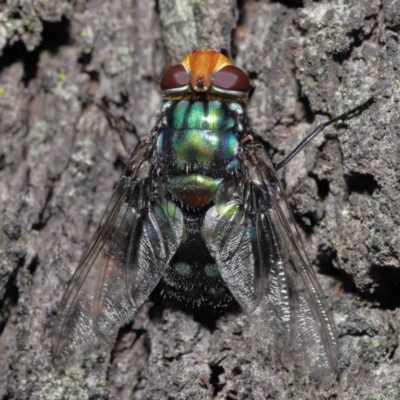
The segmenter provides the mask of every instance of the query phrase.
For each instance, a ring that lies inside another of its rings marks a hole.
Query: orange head
[[[251,94],[254,89],[254,85],[244,71],[233,65],[232,61],[217,51],[209,49],[200,49],[190,53],[182,59],[181,63],[168,68],[161,77],[160,84],[161,89],[165,95],[175,95],[210,93],[225,96],[229,96],[239,98],[246,98]]]

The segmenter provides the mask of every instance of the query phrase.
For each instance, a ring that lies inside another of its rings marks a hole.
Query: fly
[[[334,322],[315,274],[307,257],[276,172],[288,162],[326,126],[359,110],[361,106],[319,126],[279,165],[273,164],[262,144],[258,141],[250,125],[246,110],[247,103],[254,91],[254,85],[245,72],[237,67],[225,56],[215,50],[201,49],[188,54],[180,63],[166,70],[160,81],[163,98],[161,110],[151,134],[138,144],[118,182],[102,219],[63,297],[53,336],[53,353],[56,358],[63,358],[78,349],[96,342],[100,336],[108,336],[132,318],[136,312],[158,285],[163,285],[163,295],[200,308],[205,307],[221,308],[235,300],[244,312],[263,316],[264,322],[284,336],[289,347],[306,355],[316,363],[335,369],[337,364],[337,338]]]

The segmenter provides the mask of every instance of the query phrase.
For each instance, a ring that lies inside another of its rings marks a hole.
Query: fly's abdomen
[[[234,167],[239,145],[238,140],[238,118],[241,107],[234,103],[228,103],[217,101],[191,101],[181,100],[171,104],[159,133],[157,147],[160,163],[166,178],[167,187],[172,196],[180,201],[191,209],[199,209],[213,199],[222,181],[226,170]]]
[[[192,308],[212,308],[214,311],[221,307],[226,307],[233,302],[233,298],[229,290],[224,283],[220,274],[219,269],[214,259],[211,255],[207,247],[202,234],[204,219],[203,213],[192,213],[184,211],[184,233],[179,247],[170,262],[163,276],[163,293],[164,297],[172,299]]]

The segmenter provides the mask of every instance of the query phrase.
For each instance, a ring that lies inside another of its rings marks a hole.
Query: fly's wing
[[[208,211],[205,220],[203,233],[210,251],[217,263],[222,277],[234,297],[246,312],[258,314],[263,318],[269,329],[285,340],[285,344],[291,349],[297,360],[310,371],[320,371],[326,369],[335,369],[337,362],[337,348],[335,328],[333,320],[318,281],[306,255],[292,215],[271,162],[261,146],[254,144],[245,149],[243,165],[246,171],[246,179],[232,180],[224,184],[217,195],[216,205]]]
[[[149,175],[152,149],[151,141],[142,141],[134,152],[117,185],[99,226],[90,243],[88,248],[75,272],[62,301],[55,325],[53,336],[53,355],[56,360],[69,355],[78,349],[86,348],[98,341],[98,337],[108,335],[117,330],[121,325],[129,320],[150,294],[160,280],[169,262],[179,245],[183,228],[183,219],[180,210],[172,203],[163,198],[161,190]]]

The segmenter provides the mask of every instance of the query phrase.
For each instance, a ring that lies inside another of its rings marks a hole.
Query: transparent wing
[[[281,338],[285,338],[285,343],[308,370],[335,369],[337,362],[337,348],[335,326],[318,281],[305,252],[291,213],[272,164],[262,147],[255,144],[246,149],[243,164],[246,171],[246,179],[233,179],[222,187],[217,196],[216,205],[209,210],[205,218],[204,233],[207,244],[219,267],[221,275],[233,295],[245,311],[255,313],[265,319],[265,323]]]
[[[91,241],[87,250],[74,274],[62,301],[55,325],[53,336],[53,355],[56,360],[69,355],[78,349],[85,348],[97,342],[99,337],[109,335],[130,319],[150,294],[160,280],[169,262],[179,245],[183,228],[183,219],[180,210],[172,203],[164,199],[154,179],[149,176],[151,157],[151,141],[145,141],[138,145],[118,183],[98,228]]]

